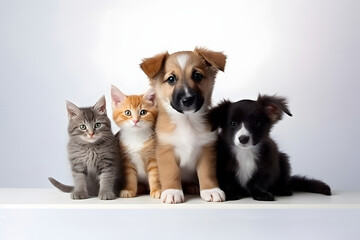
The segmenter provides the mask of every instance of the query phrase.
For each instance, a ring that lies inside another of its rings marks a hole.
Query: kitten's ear
[[[66,101],[66,105],[69,119],[71,119],[75,117],[80,115],[81,113],[81,111],[76,105],[69,101]]]
[[[233,102],[231,102],[227,100],[223,100],[219,105],[211,109],[208,115],[209,122],[211,123],[212,130],[210,131],[213,131],[220,127],[222,128],[225,126],[229,108],[232,103]]]
[[[147,102],[154,106],[156,106],[156,98],[155,89],[152,87],[148,89],[143,96],[143,99]]]
[[[112,102],[112,106],[113,108],[117,108],[119,105],[120,104],[126,99],[126,95],[121,92],[118,88],[113,85],[111,85],[111,92]]]
[[[207,64],[212,66],[221,71],[224,71],[226,62],[226,55],[225,55],[221,52],[217,52],[211,51],[205,48],[202,48],[196,47],[194,51],[196,53],[200,55],[201,57]]]
[[[104,94],[96,103],[93,108],[100,114],[106,114],[106,102]]]
[[[142,64],[141,62],[140,67],[148,77],[150,81],[154,79],[156,76],[162,69],[164,65],[165,61],[169,55],[168,52],[166,52],[159,54],[154,56],[154,57],[143,59]]]
[[[263,108],[267,116],[268,116],[272,123],[274,123],[282,119],[283,113],[283,112],[290,116],[292,116],[288,107],[287,99],[285,97],[281,97],[274,95],[275,96],[261,95],[259,94],[257,101]]]

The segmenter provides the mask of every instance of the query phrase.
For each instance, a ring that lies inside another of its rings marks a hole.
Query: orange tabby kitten
[[[116,87],[112,85],[111,91],[113,110],[113,118],[115,122],[121,129],[118,134],[120,142],[120,147],[124,156],[124,175],[126,183],[123,189],[120,193],[120,197],[127,198],[135,197],[139,191],[141,186],[145,185],[149,189],[151,197],[156,198],[160,198],[161,190],[159,179],[158,169],[155,156],[155,149],[156,141],[154,129],[158,111],[156,107],[155,98],[155,92],[151,89],[143,95],[136,95],[126,96]]]

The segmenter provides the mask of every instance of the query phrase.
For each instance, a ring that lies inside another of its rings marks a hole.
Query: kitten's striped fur
[[[115,199],[118,195],[121,188],[121,173],[122,161],[117,140],[111,130],[111,123],[106,113],[106,105],[105,98],[103,95],[93,107],[83,108],[79,108],[71,102],[67,102],[67,107],[69,118],[68,133],[69,131],[68,155],[72,170],[74,181],[74,186],[67,186],[50,177],[49,179],[52,184],[59,189],[65,192],[71,192],[72,199],[83,199],[93,196],[97,196],[103,200]]]

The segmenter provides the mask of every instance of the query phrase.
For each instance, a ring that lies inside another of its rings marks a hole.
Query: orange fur
[[[216,176],[216,167],[214,143],[216,138],[210,139],[199,147],[199,153],[197,158],[192,160],[196,169],[194,175],[191,171],[182,169],[182,157],[176,153],[176,140],[168,140],[177,136],[186,138],[185,132],[191,133],[196,143],[197,132],[199,141],[204,141],[207,135],[211,136],[210,127],[205,115],[211,103],[211,97],[216,75],[219,70],[223,71],[225,67],[226,56],[219,52],[215,52],[202,48],[195,48],[194,52],[188,51],[183,51],[170,54],[167,53],[159,54],[151,58],[144,59],[140,66],[150,81],[150,85],[154,87],[157,95],[159,113],[156,126],[156,131],[158,138],[158,142],[156,148],[156,154],[160,175],[160,180],[162,187],[162,191],[170,189],[182,189],[181,179],[184,175],[197,176],[200,184],[200,190],[218,188],[218,184]],[[195,124],[191,119],[191,114],[188,118],[185,114],[179,117],[179,113],[175,112],[172,108],[170,103],[175,91],[184,87],[184,85],[201,93],[204,100],[204,115],[199,116]],[[201,73],[205,78],[200,82],[195,82],[191,76],[194,71]],[[176,84],[167,84],[168,76],[176,75]],[[179,129],[178,123],[176,118],[182,119],[183,125],[188,129]],[[187,60],[180,63],[182,57]],[[191,182],[197,182],[197,179],[192,179]]]
[[[115,108],[113,108],[113,118],[116,124],[120,127],[122,126],[123,122],[132,119],[138,119],[142,118],[142,120],[150,123],[154,126],[156,125],[155,124],[158,112],[157,108],[151,105],[151,104],[144,101],[143,100],[144,95],[131,95],[126,97],[125,101],[122,104]],[[148,112],[148,114],[144,116],[140,116],[140,110],[141,110],[145,108]],[[134,113],[134,114],[130,116],[126,116],[124,113],[125,110],[129,110]]]
[[[113,118],[115,122],[121,129],[119,133],[120,143],[120,147],[124,156],[125,165],[124,168],[125,181],[126,183],[124,188],[120,193],[120,197],[135,197],[140,189],[139,184],[144,184],[149,186],[150,194],[153,198],[159,198],[161,193],[161,186],[160,186],[158,169],[155,156],[155,151],[156,139],[154,131],[154,127],[156,122],[158,111],[156,107],[156,103],[147,99],[145,95],[133,95],[129,96],[121,95],[122,93],[113,87],[112,91],[113,103]],[[143,171],[147,174],[147,181],[143,183],[138,174]],[[137,139],[137,135],[142,135],[146,132],[145,138]],[[143,110],[148,111],[144,116],[139,113]],[[126,129],[130,129],[130,135],[125,134]],[[131,111],[131,116],[127,115],[124,111]],[[142,141],[139,149],[137,140]],[[140,158],[143,163],[136,163]],[[122,97],[116,96],[116,94],[120,95]],[[129,141],[125,138],[131,138]],[[138,125],[134,123],[138,121]],[[132,124],[137,126],[132,126]]]

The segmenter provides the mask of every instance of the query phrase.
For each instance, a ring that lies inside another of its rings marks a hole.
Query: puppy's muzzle
[[[181,113],[183,113],[186,111],[193,111],[195,112],[199,110],[202,106],[204,102],[204,98],[201,95],[201,94],[196,91],[192,89],[186,89],[186,91],[183,87],[182,89],[175,91],[174,90],[173,97],[171,102],[171,106],[176,110]]]
[[[185,107],[191,107],[193,105],[195,98],[192,96],[188,96],[190,97],[183,97],[181,100],[181,104]]]
[[[247,144],[249,142],[250,138],[249,136],[245,135],[241,135],[239,138],[239,142],[242,144]]]

